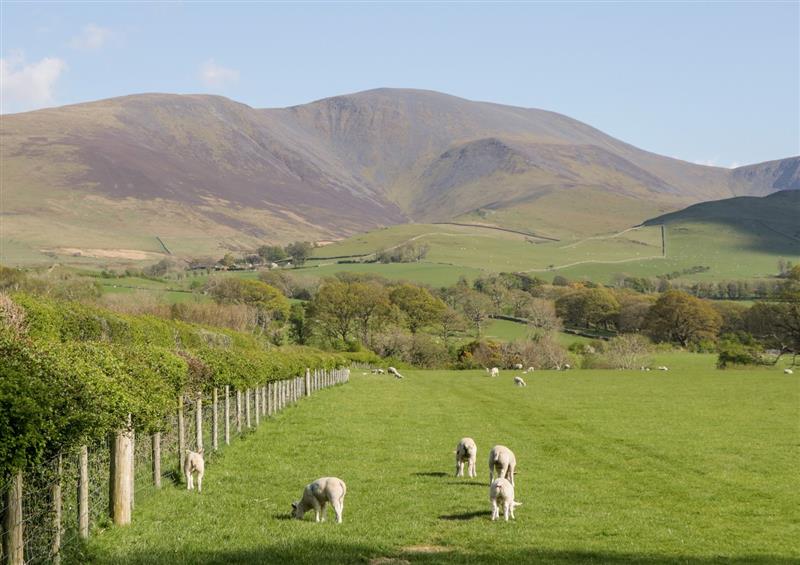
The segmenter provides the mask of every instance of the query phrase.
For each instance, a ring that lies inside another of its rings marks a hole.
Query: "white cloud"
[[[73,37],[69,42],[69,46],[76,49],[85,50],[96,50],[101,48],[110,40],[115,36],[111,29],[101,27],[93,23],[84,26],[79,35]]]
[[[205,86],[215,88],[220,88],[239,80],[239,71],[218,65],[213,59],[209,59],[202,64],[200,70],[200,78]]]
[[[16,112],[33,109],[52,104],[54,100],[54,90],[56,83],[67,67],[65,62],[61,59],[52,57],[47,57],[35,62],[27,63],[21,52],[17,52],[6,58],[0,58],[0,113]]]

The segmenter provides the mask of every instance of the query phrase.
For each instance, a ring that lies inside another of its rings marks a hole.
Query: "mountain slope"
[[[333,238],[408,221],[444,221],[478,214],[485,221],[549,233],[587,233],[622,228],[698,201],[800,187],[799,157],[730,170],[696,165],[642,151],[568,117],[551,112],[470,101],[430,91],[378,89],[281,109],[255,109],[218,96],[147,94],[5,116],[2,121],[3,170],[2,239],[9,247],[62,254],[64,249],[112,248],[163,252],[158,236],[178,255],[215,254],[222,249],[247,249],[259,242]],[[578,220],[567,226],[559,217],[562,210],[567,217],[576,199],[598,222]]]

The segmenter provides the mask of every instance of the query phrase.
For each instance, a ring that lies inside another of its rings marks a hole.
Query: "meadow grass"
[[[665,354],[655,361],[670,366],[670,372],[580,370],[568,372],[539,371],[526,375],[528,388],[514,388],[510,370],[494,380],[477,371],[407,371],[404,381],[354,372],[350,384],[324,391],[268,420],[255,432],[231,446],[208,466],[203,494],[195,495],[174,484],[137,502],[132,526],[94,531],[87,550],[92,563],[172,564],[239,563],[651,563],[797,563],[800,558],[800,495],[797,488],[799,383],[796,376],[784,376],[778,369],[717,371],[710,355]],[[517,521],[492,523],[489,518],[487,454],[496,442],[512,447],[518,458],[517,498],[525,504],[517,509]],[[288,520],[290,505],[310,480],[329,475],[341,477],[348,485],[343,524]],[[469,435],[478,442],[478,479],[454,478],[453,450],[460,437]]]

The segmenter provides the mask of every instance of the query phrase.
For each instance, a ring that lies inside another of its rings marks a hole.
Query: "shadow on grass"
[[[476,511],[454,514],[447,515],[443,515],[439,516],[439,520],[456,521],[463,521],[472,520],[476,518],[485,517],[491,516],[491,511],[487,510],[483,510],[481,511]]]
[[[488,489],[489,485],[482,482],[470,481],[451,481],[446,484],[450,485],[473,486],[482,487]]]
[[[413,476],[428,477],[444,477],[449,476],[449,474],[444,472],[415,472],[417,473],[412,473]]]
[[[250,550],[232,551],[221,548],[215,551],[173,550],[146,550],[125,555],[89,555],[86,562],[96,564],[124,563],[129,565],[194,564],[198,565],[231,564],[305,563],[312,564],[364,564],[382,558],[383,563],[402,563],[401,559],[410,560],[414,563],[544,563],[556,565],[589,564],[634,565],[671,565],[675,563],[690,565],[795,565],[797,560],[789,557],[761,555],[727,556],[709,557],[675,554],[657,555],[642,553],[624,553],[560,550],[530,549],[484,552],[476,551],[460,552],[454,549],[445,553],[407,555],[400,550],[386,554],[376,553],[375,547],[365,545],[305,540],[296,546],[267,546]]]

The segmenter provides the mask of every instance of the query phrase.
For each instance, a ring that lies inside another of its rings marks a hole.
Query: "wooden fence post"
[[[229,385],[225,385],[224,392],[224,440],[226,445],[230,445],[230,420],[229,391],[230,393]]]
[[[307,397],[311,395],[310,384],[310,368],[307,368],[305,374],[305,394]]]
[[[53,520],[54,532],[51,547],[52,564],[59,565],[61,561],[61,556],[60,552],[61,548],[62,530],[62,484],[63,468],[62,453],[58,454],[56,464],[56,477],[51,490],[53,509]]]
[[[260,424],[260,414],[261,410],[260,401],[260,387],[256,387],[254,390],[254,397],[255,419],[255,425],[257,428]]]
[[[236,395],[236,402],[237,414],[236,413],[237,422],[236,420],[237,433],[240,434],[242,433],[242,396],[241,391],[237,388]]]
[[[131,514],[134,510],[135,494],[135,431],[131,425],[130,430],[130,469],[129,473],[130,487],[130,500]]]
[[[153,483],[155,488],[160,489],[161,487],[161,432],[155,432],[152,436],[152,461]]]
[[[250,392],[252,391],[248,387],[245,392],[245,402],[246,424],[248,429],[252,428],[251,427],[251,422],[250,399]]]
[[[196,448],[195,450],[199,452],[203,447],[203,428],[202,397],[202,393],[198,393],[195,403],[195,420],[196,442]]]
[[[218,440],[218,389],[215,387],[212,392],[212,447],[213,451],[217,451],[219,447]]]
[[[23,495],[23,478],[22,471],[18,470],[13,476],[5,497],[4,527],[3,554],[7,565],[24,565],[24,543],[23,532],[24,526],[22,501]]]
[[[78,527],[79,535],[83,540],[88,539],[89,531],[89,488],[88,465],[88,447],[84,445],[80,447],[79,464],[79,473],[77,489],[78,509]]]
[[[182,476],[186,446],[185,435],[184,406],[184,398],[182,394],[178,398],[177,412],[178,422],[178,476]]]
[[[267,414],[267,393],[266,395],[267,388],[264,384],[261,388],[262,402],[261,400],[262,416],[266,416]]]
[[[272,416],[273,414],[272,388],[272,383],[268,382],[266,386],[266,404],[267,416]]]
[[[111,447],[109,491],[109,513],[115,525],[126,525],[131,523],[131,491],[132,481],[131,477],[132,471],[131,464],[132,436],[131,418],[129,414],[127,427],[116,432]]]

